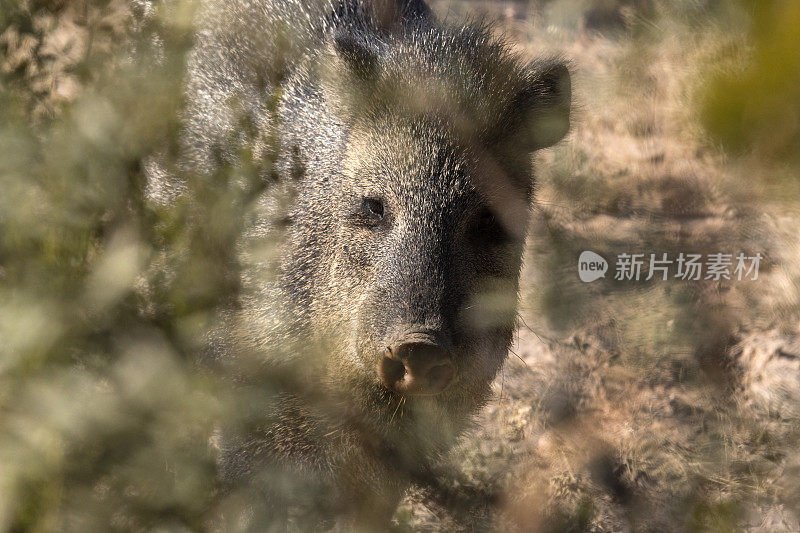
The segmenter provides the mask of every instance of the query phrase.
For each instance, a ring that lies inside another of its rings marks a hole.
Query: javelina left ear
[[[355,35],[348,33],[342,33],[334,36],[333,45],[335,51],[351,74],[361,81],[368,81],[375,78],[378,74],[379,60],[377,52]]]
[[[343,32],[333,36],[330,45],[330,53],[322,64],[322,77],[325,94],[335,114],[345,120],[351,120],[358,116],[375,96],[375,91],[380,77],[381,65],[379,52],[356,33]]]
[[[546,62],[534,62],[528,69],[525,85],[510,101],[497,129],[496,140],[500,142],[510,142],[521,150],[530,152],[551,146],[560,141],[568,132],[570,125],[571,91],[571,82],[569,70],[563,62],[551,60]]]

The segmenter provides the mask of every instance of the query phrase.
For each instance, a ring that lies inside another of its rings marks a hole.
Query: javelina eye
[[[471,238],[475,241],[482,243],[500,243],[506,240],[507,235],[502,225],[490,209],[484,208],[479,212],[471,229]]]
[[[384,208],[383,203],[380,199],[370,198],[364,198],[363,203],[363,208],[365,212],[379,220],[383,218],[384,214]]]
[[[364,197],[355,212],[352,213],[351,220],[358,225],[373,228],[378,226],[383,222],[385,215],[384,203],[381,199],[372,197]]]

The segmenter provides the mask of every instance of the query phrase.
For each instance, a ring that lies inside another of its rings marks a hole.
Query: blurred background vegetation
[[[172,2],[154,6],[112,1],[3,2],[0,11],[0,172],[3,189],[0,197],[0,530],[106,531],[110,529],[204,529],[214,508],[215,464],[209,441],[218,418],[226,413],[235,393],[226,393],[223,377],[200,369],[197,359],[216,308],[237,298],[238,276],[232,248],[240,230],[245,191],[230,185],[251,171],[247,163],[210,178],[188,177],[189,188],[172,206],[155,205],[147,199],[143,165],[151,154],[166,150],[165,161],[173,163],[186,54],[192,42],[192,3]]]
[[[504,490],[503,515],[524,530],[579,531],[792,531],[800,527],[800,359],[798,302],[800,207],[800,7],[795,2],[742,0],[473,1],[439,0],[432,7],[447,18],[484,12],[525,52],[557,51],[573,61],[578,102],[575,131],[564,144],[537,157],[540,187],[524,274],[518,341],[478,432],[466,438],[455,453],[471,481]],[[215,487],[214,435],[220,421],[242,420],[271,405],[257,387],[232,386],[228,368],[203,363],[203,350],[222,311],[237,303],[240,279],[237,249],[249,209],[268,185],[260,180],[272,163],[243,149],[238,163],[210,176],[191,176],[178,168],[177,141],[185,64],[191,45],[194,5],[191,1],[81,0],[0,0],[0,530],[66,531],[238,529],[221,518],[244,514],[247,497]],[[759,252],[768,257],[756,282],[578,283],[575,262],[585,248],[610,258],[621,252]],[[156,153],[165,167],[181,174],[187,185],[172,205],[151,202],[142,169]],[[446,527],[411,495],[397,515],[397,527],[427,530]]]

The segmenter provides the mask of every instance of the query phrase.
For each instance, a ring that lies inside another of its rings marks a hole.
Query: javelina
[[[530,166],[531,152],[558,142],[568,130],[570,99],[569,70],[556,58],[525,63],[485,27],[473,24],[449,26],[437,21],[422,0],[328,1],[296,0],[239,0],[206,4],[190,69],[185,150],[187,165],[208,173],[221,161],[236,160],[237,113],[244,112],[258,133],[253,138],[257,149],[268,150],[273,137],[280,140],[275,170],[294,190],[277,281],[264,286],[256,272],[264,266],[251,258],[245,277],[246,292],[237,321],[239,350],[277,350],[286,360],[271,357],[268,364],[306,374],[279,392],[277,406],[250,435],[224,437],[221,463],[227,479],[259,485],[264,492],[264,515],[278,521],[305,503],[316,512],[299,511],[296,520],[343,515],[367,527],[387,523],[408,484],[424,477],[490,396],[490,384],[506,358],[515,323],[521,255],[533,185]],[[270,225],[257,219],[249,236],[251,244],[271,232]],[[264,200],[265,214],[274,201]]]

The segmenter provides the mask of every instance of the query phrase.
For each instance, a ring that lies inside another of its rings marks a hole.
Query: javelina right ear
[[[564,62],[555,60],[544,62],[534,62],[529,68],[525,85],[511,100],[496,130],[496,142],[511,143],[523,151],[530,152],[551,146],[560,141],[568,132],[570,125],[571,91],[571,82],[569,70]]]

